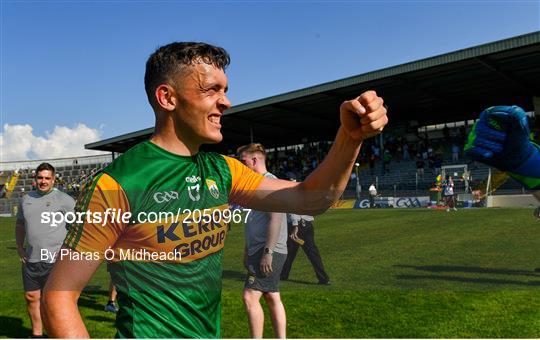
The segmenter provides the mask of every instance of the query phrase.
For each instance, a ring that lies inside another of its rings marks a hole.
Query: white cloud
[[[69,157],[94,155],[104,153],[97,151],[85,150],[83,145],[100,140],[102,134],[101,130],[91,128],[81,123],[72,128],[61,126],[55,126],[52,133],[46,132],[45,136],[35,136],[31,125],[27,124],[23,125],[16,125],[4,124],[3,130],[0,134],[0,148],[2,161],[13,161],[37,159],[45,159]]]

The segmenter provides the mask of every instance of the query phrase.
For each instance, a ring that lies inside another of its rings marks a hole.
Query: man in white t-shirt
[[[444,189],[444,194],[447,207],[446,211],[449,212],[451,208],[452,210],[457,211],[457,209],[455,205],[454,184],[452,176],[447,176],[447,179],[445,184],[443,185]]]
[[[368,189],[370,197],[370,208],[372,208],[375,206],[374,202],[377,195],[377,190],[375,186],[375,183],[372,183]]]

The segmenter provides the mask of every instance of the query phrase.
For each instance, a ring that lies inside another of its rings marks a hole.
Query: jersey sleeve
[[[93,182],[86,187],[76,203],[75,209],[76,213],[85,213],[83,222],[71,225],[63,245],[78,252],[97,252],[102,259],[105,249],[112,248],[128,224],[121,222],[119,218],[113,218],[111,213],[115,212],[117,216],[130,212],[129,202],[125,193],[121,186],[112,177],[107,174],[101,174],[95,178]]]
[[[244,206],[249,203],[255,192],[255,191],[259,186],[264,177],[264,176],[253,171],[237,160],[231,157],[223,156],[227,163],[231,174],[232,179],[231,190],[229,194],[229,200],[230,202]]]

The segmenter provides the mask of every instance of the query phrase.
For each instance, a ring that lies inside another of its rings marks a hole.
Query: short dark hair
[[[200,42],[176,42],[158,48],[149,58],[146,64],[146,70],[144,79],[146,92],[150,103],[153,108],[156,104],[154,96],[155,90],[158,86],[164,83],[172,82],[174,76],[183,70],[186,66],[190,66],[196,63],[201,62],[212,65],[223,70],[230,64],[230,56],[223,48]]]
[[[47,170],[51,171],[54,176],[55,172],[55,168],[49,163],[43,162],[45,163],[41,163],[36,169],[36,176],[40,171]]]

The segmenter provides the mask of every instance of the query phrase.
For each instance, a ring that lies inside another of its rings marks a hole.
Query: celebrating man
[[[343,193],[363,140],[379,134],[388,121],[382,99],[372,90],[340,105],[340,126],[333,145],[324,161],[304,182],[298,183],[265,177],[252,171],[236,160],[218,154],[199,151],[200,145],[222,141],[220,117],[231,105],[226,95],[228,84],[224,71],[229,63],[229,56],[224,49],[202,43],[173,43],[160,48],[151,55],[146,66],[145,85],[149,101],[155,113],[155,131],[150,140],[139,144],[118,158],[98,175],[79,204],[80,211],[101,212],[111,208],[130,214],[130,218],[109,220],[104,224],[93,220],[74,225],[66,238],[65,245],[70,254],[59,258],[44,293],[44,308],[47,328],[51,335],[61,337],[88,337],[87,332],[77,308],[77,298],[104,258],[111,259],[110,272],[118,294],[117,337],[194,337],[213,338],[220,336],[221,261],[222,250],[231,211],[227,211],[229,202],[260,211],[293,212],[312,215],[323,212]],[[180,252],[181,258],[162,261],[147,258],[143,261],[120,257],[129,251],[143,250],[154,254]],[[146,218],[159,212],[175,214],[173,220],[151,222]],[[87,254],[99,254],[97,258]]]

